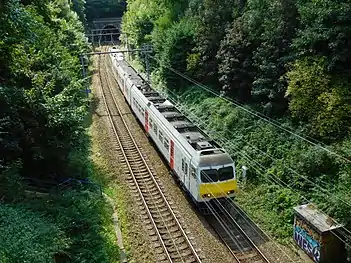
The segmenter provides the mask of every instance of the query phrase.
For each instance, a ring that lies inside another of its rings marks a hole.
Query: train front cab
[[[211,214],[220,211],[222,204],[228,198],[233,198],[237,189],[237,181],[236,179],[234,162],[227,153],[223,152],[222,154],[213,154],[202,157],[200,155],[200,160],[197,171],[198,185],[197,204],[201,212],[205,214]]]

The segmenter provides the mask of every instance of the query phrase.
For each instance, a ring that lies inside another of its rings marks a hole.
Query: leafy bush
[[[351,91],[347,88],[347,84],[342,83],[338,80],[332,79],[330,75],[326,72],[326,57],[310,57],[295,62],[292,69],[287,73],[289,84],[287,94],[291,99],[289,106],[294,118],[301,121],[306,121],[311,129],[310,133],[316,137],[326,138],[341,137],[348,134],[351,123],[351,106],[348,102],[348,99],[351,95]]]
[[[160,50],[159,51],[157,56],[160,62],[161,68],[161,72],[162,76],[166,81],[169,87],[176,89],[178,89],[184,86],[184,80],[179,78],[174,72],[169,69],[170,68],[183,72],[187,67],[187,60],[194,46],[193,35],[193,26],[184,20],[179,23],[175,24],[168,29],[164,34],[154,38],[153,44],[156,50]]]
[[[110,220],[110,210],[99,192],[83,191],[78,192],[70,190],[60,196],[54,197],[45,203],[33,201],[27,204],[31,209],[45,214],[49,218],[61,229],[65,232],[67,237],[71,240],[71,245],[64,250],[70,257],[72,262],[108,262],[109,255],[118,256],[118,247],[114,244],[104,243],[108,241],[104,237],[104,229],[102,228],[106,219]]]
[[[55,196],[33,197],[22,190],[27,190],[22,182],[24,176],[41,181],[53,180],[57,184],[68,177],[79,178],[88,178],[92,172],[89,157],[89,141],[84,127],[88,111],[86,96],[83,91],[84,85],[81,75],[79,56],[89,50],[89,46],[84,35],[84,27],[78,16],[73,10],[79,11],[84,1],[53,0],[33,1],[7,0],[0,3],[0,33],[3,37],[0,42],[0,201],[14,204],[0,205],[0,262],[52,262],[53,256],[70,258],[72,262],[111,262],[113,258],[118,258],[119,252],[114,242],[106,237],[111,230],[111,212],[99,193],[85,189],[71,190]],[[80,11],[80,18],[84,20],[84,15]]]
[[[113,229],[106,227],[111,225],[111,209],[98,192],[86,191],[76,191],[70,190],[65,192],[62,196],[54,196],[50,198],[28,200],[24,203],[13,205],[4,205],[0,206],[0,230],[2,234],[0,236],[0,258],[4,258],[4,262],[51,262],[54,255],[65,255],[73,262],[111,262],[111,260],[119,257],[119,251],[114,241],[107,237]]]
[[[243,206],[248,213],[253,217],[258,224],[264,225],[266,230],[267,230],[282,241],[288,243],[291,238],[293,230],[291,226],[293,225],[293,212],[292,207],[299,205],[302,199],[292,191],[288,189],[282,189],[279,187],[268,182],[257,186],[248,185],[245,189],[236,199],[239,205]]]
[[[0,259],[5,260],[1,262],[21,262],[25,263],[38,262],[51,262],[55,254],[66,249],[71,245],[70,240],[58,226],[54,224],[52,220],[48,220],[42,213],[37,212],[33,212],[21,205],[1,205],[0,208]]]

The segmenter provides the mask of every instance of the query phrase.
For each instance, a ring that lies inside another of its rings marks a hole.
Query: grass
[[[69,260],[73,263],[90,262],[118,262],[119,254],[118,248],[112,234],[114,233],[111,217],[111,209],[96,189],[90,189],[84,186],[70,189],[55,195],[28,196],[19,203],[3,205],[1,211],[2,216],[12,214],[10,223],[5,220],[0,220],[0,229],[3,234],[0,249],[0,258],[2,257],[4,262],[50,262],[54,256],[60,255],[60,259]],[[23,251],[29,251],[24,254]],[[15,226],[17,230],[13,230]]]
[[[121,229],[123,237],[123,245],[127,252],[127,258],[130,253],[129,229],[130,223],[127,214],[128,206],[127,206],[124,193],[125,191],[115,178],[115,174],[111,171],[111,167],[105,159],[99,156],[96,151],[93,150],[92,156],[92,160],[94,164],[94,174],[93,179],[101,185],[103,192],[111,198],[117,208],[117,213],[119,221],[118,224]],[[113,225],[110,225],[110,234],[106,236],[110,241],[116,241],[115,231]],[[113,262],[119,262],[117,261],[110,261]],[[112,213],[112,207],[111,209],[111,215]]]

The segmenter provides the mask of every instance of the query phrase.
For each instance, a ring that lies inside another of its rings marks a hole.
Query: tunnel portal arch
[[[93,29],[91,29],[90,36],[90,41],[94,43],[98,42],[101,43],[109,43],[113,42],[114,43],[118,43],[119,41],[119,37],[121,33],[121,25],[122,19],[119,17],[113,17],[111,18],[105,18],[95,19],[93,22]]]
[[[107,24],[102,28],[101,33],[100,42],[110,42],[115,43],[119,42],[120,32],[120,31],[115,25],[111,24]]]

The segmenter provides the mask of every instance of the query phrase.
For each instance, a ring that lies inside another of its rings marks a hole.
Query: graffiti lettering
[[[313,238],[307,231],[299,226],[295,225],[294,228],[294,239],[299,246],[300,247],[316,262],[319,262],[320,258],[320,243]]]
[[[310,237],[312,237],[312,239],[316,240],[320,243],[321,243],[321,239],[319,234],[316,232],[302,220],[296,217],[295,226],[301,227],[300,228],[305,230]]]

